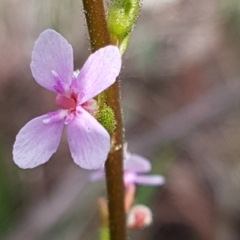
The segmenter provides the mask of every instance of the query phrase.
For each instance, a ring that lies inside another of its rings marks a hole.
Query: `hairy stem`
[[[107,105],[111,107],[115,113],[116,123],[116,129],[111,135],[112,146],[105,165],[107,183],[108,199],[109,218],[110,238],[112,240],[126,240],[126,229],[124,205],[124,196],[123,173],[122,160],[123,162],[123,132],[121,110],[120,106],[119,83],[118,78],[115,83],[106,91],[106,99]],[[103,2],[102,0],[83,0],[83,4],[85,12],[86,19],[90,37],[91,47],[93,52],[100,48],[110,44],[114,44],[110,39],[110,37],[105,16],[105,12]]]

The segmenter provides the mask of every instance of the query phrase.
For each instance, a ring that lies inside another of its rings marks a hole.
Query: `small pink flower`
[[[159,175],[146,175],[144,174],[150,171],[151,171],[151,163],[145,158],[139,155],[126,152],[125,154],[125,158],[123,163],[124,173],[124,183],[126,187],[130,186],[131,184],[150,185],[155,185],[155,186],[164,184],[165,183],[165,179],[163,176]],[[90,177],[91,181],[96,181],[104,178],[105,175],[103,167],[101,170],[98,170],[92,173]]]
[[[136,205],[132,207],[128,213],[127,218],[127,227],[130,228],[142,228],[148,226],[152,223],[152,214],[151,209],[144,205]]]
[[[47,89],[58,94],[56,98],[56,103],[60,108],[58,111],[52,112],[33,119],[24,126],[17,135],[13,148],[13,158],[15,163],[22,168],[33,168],[48,161],[54,152],[55,153],[59,145],[64,125],[67,125],[67,136],[71,155],[75,163],[81,167],[87,169],[98,169],[105,161],[110,150],[110,137],[108,133],[105,129],[93,116],[97,108],[97,103],[93,98],[113,84],[120,71],[121,65],[121,56],[117,47],[113,46],[107,46],[95,52],[89,57],[81,70],[73,72],[73,51],[71,45],[58,33],[53,30],[46,30],[40,35],[35,44],[32,56],[31,69],[33,76],[38,84]]]

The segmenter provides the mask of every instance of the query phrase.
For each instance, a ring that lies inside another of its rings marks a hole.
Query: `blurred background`
[[[143,0],[141,13],[133,32],[129,48],[124,56],[123,69],[121,77],[122,103],[129,151],[151,158],[153,166],[152,172],[166,176],[166,184],[162,187],[138,187],[136,203],[146,204],[152,209],[154,221],[149,228],[130,231],[131,239],[145,240],[240,240],[240,6],[239,0]],[[48,163],[33,170],[21,170],[12,162],[12,148],[16,134],[25,123],[35,117],[56,109],[55,103],[55,95],[40,87],[32,78],[29,65],[34,42],[42,31],[50,27],[59,31],[74,47],[75,68],[80,68],[90,53],[86,26],[80,0],[20,0],[0,0],[0,239],[9,240],[97,240],[99,222],[96,204],[97,198],[105,195],[105,182],[89,183],[89,172],[82,170],[71,161],[65,134],[57,152]]]

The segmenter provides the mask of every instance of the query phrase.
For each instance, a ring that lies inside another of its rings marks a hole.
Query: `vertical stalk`
[[[107,185],[108,199],[109,218],[110,238],[112,240],[126,240],[126,227],[124,205],[124,196],[123,173],[122,160],[123,162],[123,132],[121,110],[120,106],[119,83],[118,78],[115,83],[106,91],[106,97],[107,105],[111,107],[115,113],[116,123],[116,129],[111,135],[112,146],[105,165]],[[113,43],[111,43],[110,37],[105,16],[105,12],[103,2],[102,0],[83,0],[83,4],[89,32],[90,37],[91,47],[93,52],[100,48]]]
[[[83,5],[89,33],[91,47],[93,52],[105,46],[110,44],[110,36],[108,32],[107,21],[106,23],[105,12],[103,2],[102,0],[83,0]]]

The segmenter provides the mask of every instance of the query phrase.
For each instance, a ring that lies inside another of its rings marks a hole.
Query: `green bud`
[[[111,107],[106,106],[106,103],[105,106],[97,113],[96,118],[103,126],[109,133],[111,133],[115,130],[116,124],[116,122],[114,112]]]
[[[106,96],[105,92],[103,92],[99,94],[96,98],[97,101],[100,108],[104,107],[106,104],[105,105],[106,100]]]
[[[110,34],[113,41],[117,41],[120,47],[121,44],[126,38],[130,33],[135,23],[139,13],[140,9],[140,0],[113,0],[110,4],[107,17],[107,21]]]

